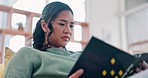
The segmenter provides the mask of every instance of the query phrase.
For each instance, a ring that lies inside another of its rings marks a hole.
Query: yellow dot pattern
[[[116,74],[115,78],[119,78]]]
[[[115,75],[115,71],[113,70],[112,69],[110,73],[112,77],[113,76]]]
[[[107,74],[111,76],[115,78],[119,78],[123,75],[123,71],[121,69],[118,71],[114,71],[116,70],[112,69],[109,71],[106,70],[108,69],[104,69],[102,72],[102,76],[105,76],[103,77],[107,76]],[[110,60],[110,64],[113,65],[117,64],[116,63],[116,59],[115,58],[111,58]],[[108,74],[108,73],[109,73],[110,74]]]
[[[105,76],[107,75],[107,71],[105,70],[103,70],[102,75]]]
[[[123,75],[123,71],[121,70],[120,69],[118,73],[120,77],[121,76]]]
[[[115,58],[112,58],[111,60],[111,64],[114,65],[116,61]]]

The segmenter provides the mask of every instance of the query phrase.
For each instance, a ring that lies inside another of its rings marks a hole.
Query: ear
[[[48,26],[46,22],[44,21],[46,20],[41,20],[41,26],[43,31],[46,32],[48,31]]]

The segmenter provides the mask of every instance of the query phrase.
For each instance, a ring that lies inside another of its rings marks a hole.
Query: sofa
[[[5,49],[4,62],[4,64],[0,64],[0,78],[3,78],[4,71],[7,64],[11,58],[11,57],[16,53],[9,48],[7,46]]]
[[[3,64],[0,64],[0,78],[2,78],[4,71],[5,68]]]

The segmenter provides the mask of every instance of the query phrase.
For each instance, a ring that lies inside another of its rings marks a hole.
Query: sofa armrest
[[[5,68],[3,64],[0,64],[0,78],[2,78],[4,73]]]

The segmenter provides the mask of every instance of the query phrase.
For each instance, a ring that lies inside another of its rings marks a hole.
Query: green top
[[[72,68],[77,59],[80,55],[80,52],[73,53],[63,50],[65,49],[55,48],[50,48],[46,51],[45,52],[34,49],[30,47],[23,47],[13,56],[11,60],[8,64],[5,70],[4,77],[5,78],[66,78],[66,77]]]

